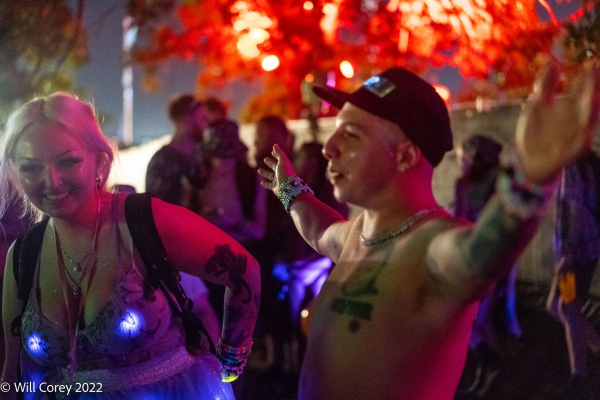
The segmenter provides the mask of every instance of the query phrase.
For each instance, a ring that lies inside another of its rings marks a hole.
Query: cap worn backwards
[[[382,74],[367,79],[359,89],[351,93],[347,93],[330,87],[313,86],[312,90],[318,96],[338,108],[342,108],[343,104],[348,102],[372,114],[397,124],[411,141],[415,143],[432,166],[437,166],[446,152],[452,149],[452,134],[447,107],[444,102],[431,85],[416,75],[400,67],[385,70]]]

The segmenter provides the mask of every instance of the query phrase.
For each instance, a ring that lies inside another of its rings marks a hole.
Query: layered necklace
[[[88,277],[93,266],[96,261],[98,248],[98,236],[100,223],[100,216],[102,208],[102,202],[99,197],[95,223],[93,240],[92,241],[92,248],[80,261],[76,261],[71,257],[68,254],[62,246],[55,227],[55,233],[57,249],[57,255],[61,278],[63,281],[66,280],[73,296],[79,298],[82,292],[82,285],[89,283]],[[63,255],[67,258],[69,262],[73,265],[72,272],[66,267]],[[79,273],[79,277],[74,276],[73,273]]]
[[[361,233],[360,238],[361,243],[366,246],[371,246],[379,244],[396,237],[407,231],[415,224],[427,216],[433,213],[444,210],[441,206],[429,208],[420,210],[403,221],[399,226],[375,235],[370,238],[365,238]]]
[[[73,258],[69,256],[69,255],[62,246],[62,245],[59,244],[60,249],[62,253],[68,260],[73,266],[73,271],[78,273],[83,271],[85,269],[84,268],[83,264],[87,258],[91,255],[92,250],[91,250],[79,261],[74,260]]]
[[[76,347],[77,336],[88,289],[94,267],[97,261],[99,228],[100,228],[100,219],[102,208],[101,194],[98,198],[98,203],[91,251],[78,263],[68,256],[69,261],[75,264],[74,272],[80,272],[79,280],[74,277],[66,266],[63,258],[63,254],[68,255],[62,247],[55,227],[55,232],[57,256],[59,267],[59,274],[62,284],[63,295],[67,310],[69,327],[69,357],[70,361],[68,366],[62,368],[63,375],[69,382],[77,370]]]

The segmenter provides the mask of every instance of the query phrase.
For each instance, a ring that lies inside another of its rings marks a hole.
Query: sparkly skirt
[[[154,359],[127,367],[111,370],[107,369],[77,372],[70,382],[58,382],[52,383],[38,380],[23,397],[28,400],[46,399],[109,400],[159,400],[182,399],[217,400],[235,400],[230,384],[221,382],[219,361],[210,352],[204,352],[198,355],[191,355],[182,347]]]

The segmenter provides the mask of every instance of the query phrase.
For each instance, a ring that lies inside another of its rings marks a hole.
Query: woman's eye
[[[26,164],[25,165],[21,165],[19,168],[19,171],[23,173],[36,173],[41,171],[42,167],[38,165]]]
[[[62,160],[61,159],[60,165],[65,167],[72,166],[80,162],[81,160],[77,158],[70,158]]]

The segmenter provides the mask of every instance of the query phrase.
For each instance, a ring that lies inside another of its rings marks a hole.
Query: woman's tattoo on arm
[[[215,248],[215,253],[208,261],[205,268],[207,272],[213,274],[218,277],[225,273],[228,273],[231,282],[234,295],[238,296],[243,294],[243,292],[247,292],[246,297],[241,301],[245,304],[248,304],[252,299],[252,294],[249,284],[243,279],[247,266],[247,257],[244,255],[234,254],[229,245],[225,244],[226,245],[217,245]]]

